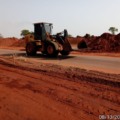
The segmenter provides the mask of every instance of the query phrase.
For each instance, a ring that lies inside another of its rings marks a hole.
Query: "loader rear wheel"
[[[35,56],[37,51],[37,48],[35,43],[33,42],[29,42],[31,43],[27,43],[26,48],[26,52],[28,56]]]
[[[48,44],[47,49],[47,55],[50,57],[57,57],[58,53],[58,51],[56,50],[54,45],[52,44]]]

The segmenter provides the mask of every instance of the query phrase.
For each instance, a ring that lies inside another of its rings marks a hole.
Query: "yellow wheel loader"
[[[52,31],[53,25],[51,23],[47,23],[41,22],[43,23],[35,23],[34,26],[34,32],[32,36],[32,34],[27,36],[26,37],[26,52],[28,56],[32,56],[36,55],[37,51],[41,51],[41,53],[45,54],[50,57],[54,57],[58,56],[58,53],[61,53],[63,55],[69,55],[70,51],[72,50],[71,47],[71,46],[68,40],[68,34],[67,30],[65,30],[62,32],[55,34],[57,35],[52,35]]]

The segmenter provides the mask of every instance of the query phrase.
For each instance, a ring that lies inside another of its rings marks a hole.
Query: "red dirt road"
[[[11,59],[6,59],[0,56],[0,119],[3,120],[99,120],[99,115],[103,114],[108,115],[120,115],[120,75],[114,74],[107,74],[99,72],[91,71],[69,67],[58,66],[56,65],[42,64],[36,65],[35,63],[19,61],[17,63],[13,64]]]

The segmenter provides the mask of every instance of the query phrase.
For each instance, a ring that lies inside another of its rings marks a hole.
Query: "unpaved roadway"
[[[0,119],[3,120],[98,120],[102,117],[107,118],[111,115],[115,118],[120,118],[120,74],[112,74],[83,69],[74,66],[62,65],[58,64],[61,62],[66,61],[66,62],[77,58],[75,57],[66,57],[68,58],[59,57],[56,59],[48,59],[44,56],[39,55],[35,58],[22,57],[26,54],[20,53],[12,56],[9,52],[6,56],[5,52],[4,54],[0,56]],[[44,60],[44,65],[43,63]]]
[[[10,50],[0,49],[0,55],[8,56],[13,55],[18,56],[22,56],[29,59],[39,62],[39,61],[45,63],[53,63],[58,65],[69,66],[77,67],[86,69],[91,70],[95,70],[105,72],[111,73],[115,73],[120,74],[120,57],[117,58],[115,57],[98,56],[87,55],[87,56],[85,55],[71,54],[67,57],[58,56],[58,58],[52,59],[42,55],[39,52],[38,55],[35,57],[30,57],[28,58],[25,53],[24,51]]]

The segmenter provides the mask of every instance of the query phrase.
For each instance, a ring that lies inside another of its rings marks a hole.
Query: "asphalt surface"
[[[101,56],[95,56],[89,55],[91,56],[87,55],[89,56],[84,55],[70,54],[70,55],[66,57],[67,56],[62,56],[60,55],[56,58],[47,58],[46,56],[39,53],[38,54],[38,55],[34,57],[30,57],[26,56],[26,55],[25,51],[9,50],[4,49],[0,49],[0,56],[9,56],[13,55],[18,56],[22,56],[28,59],[30,59],[36,62],[40,62],[47,63],[63,65],[64,66],[68,66],[77,67],[89,70],[95,70],[103,72],[110,73],[120,74],[120,58],[111,57]]]

